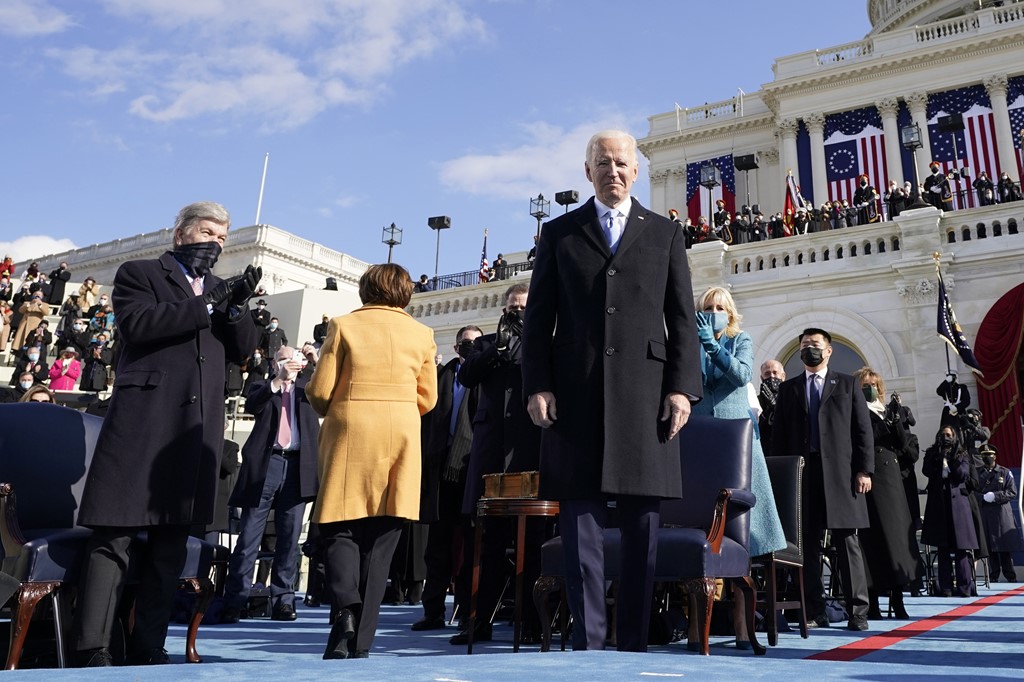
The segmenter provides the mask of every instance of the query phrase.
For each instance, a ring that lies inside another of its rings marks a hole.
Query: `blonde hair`
[[[855,373],[855,377],[858,383],[862,386],[869,380],[874,380],[876,385],[879,400],[884,402],[885,394],[885,383],[883,377],[868,366],[864,366]]]
[[[738,311],[734,300],[729,291],[722,287],[710,287],[699,298],[696,307],[698,311],[703,311],[705,307],[719,304],[724,307],[729,316],[729,321],[725,331],[725,335],[732,338],[738,335],[741,331],[740,323],[742,319],[742,315]]]

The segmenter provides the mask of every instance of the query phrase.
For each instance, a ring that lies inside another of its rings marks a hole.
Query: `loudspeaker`
[[[327,277],[326,280],[325,290],[332,291],[338,291],[337,282],[336,278],[332,277]]]
[[[429,228],[437,230],[440,229],[448,229],[451,225],[451,218],[448,216],[438,216],[434,217],[429,217],[427,223]]]
[[[761,214],[761,210],[759,204],[754,204],[751,208],[754,215],[756,215]]]
[[[563,206],[567,206],[573,204],[578,203],[579,199],[579,193],[575,190],[567,190],[567,191],[556,192],[555,199],[556,203]]]
[[[747,154],[749,155],[738,156],[734,157],[734,165],[737,170],[744,171],[755,170],[759,168],[757,156],[756,154]]]
[[[965,126],[963,120],[962,114],[954,114],[941,117],[937,120],[938,129],[943,132],[954,132],[964,130]]]

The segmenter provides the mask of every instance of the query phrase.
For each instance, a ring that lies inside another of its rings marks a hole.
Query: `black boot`
[[[889,603],[889,607],[893,618],[901,620],[907,620],[910,618],[905,608],[902,587],[897,587],[890,592]]]
[[[879,600],[879,594],[872,589],[869,593],[869,609],[866,617],[870,620],[880,620],[883,618],[880,611]]]

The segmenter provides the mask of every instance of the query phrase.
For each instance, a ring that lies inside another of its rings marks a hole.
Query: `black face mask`
[[[464,339],[458,343],[456,348],[458,355],[465,360],[473,351],[474,342],[468,339]]]
[[[176,246],[173,252],[175,259],[184,266],[190,275],[194,277],[201,277],[206,275],[213,267],[222,251],[221,245],[217,242],[198,242],[200,243],[185,244]]]
[[[773,394],[777,394],[781,383],[781,379],[774,377],[770,377],[763,380],[762,384],[768,387],[769,391]]]
[[[946,449],[950,449],[954,444],[956,440],[952,437],[947,435],[943,435],[940,439],[940,444]]]
[[[985,466],[990,469],[994,468],[995,462],[995,456],[983,456],[983,461]]]
[[[822,349],[811,347],[806,347],[800,351],[800,357],[805,366],[812,367],[816,367],[822,364],[824,358]]]

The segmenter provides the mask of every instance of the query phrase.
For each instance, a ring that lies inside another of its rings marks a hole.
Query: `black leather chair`
[[[808,638],[803,568],[802,517],[802,481],[804,461],[802,456],[787,455],[766,458],[776,505],[787,542],[787,548],[753,559],[753,565],[763,569],[765,579],[764,598],[757,605],[765,608],[765,620],[769,646],[776,646],[778,641],[777,613],[784,609],[799,609],[800,616],[799,627],[802,638]],[[780,570],[789,572],[793,587],[781,596],[778,590]]]
[[[751,490],[752,424],[751,420],[727,420],[693,415],[679,435],[682,476],[681,499],[664,501],[661,506],[662,527],[659,531],[655,572],[655,582],[681,582],[691,598],[691,617],[698,617],[699,649],[703,655],[709,654],[710,623],[716,579],[734,579],[746,597],[748,608],[745,615],[754,653],[762,656],[766,650],[756,640],[754,624],[756,593],[750,574],[749,537],[749,510],[756,502]],[[542,650],[549,650],[551,618],[547,608],[549,594],[563,589],[564,564],[562,542],[560,536],[545,543],[542,549],[542,573],[534,588],[534,597],[543,628]],[[613,581],[617,578],[621,537],[617,529],[605,529],[605,577]],[[565,632],[563,627],[562,644],[564,649]]]
[[[44,597],[51,597],[58,667],[65,667],[64,624],[66,607],[62,602],[62,587],[76,584],[90,530],[77,525],[77,515],[87,472],[102,422],[101,418],[59,406],[37,403],[0,404],[0,570],[21,585],[11,598],[11,633],[6,669],[17,669],[36,607]],[[196,538],[189,538],[186,564],[181,577],[183,587],[197,593],[196,605],[186,639],[186,660],[197,663],[201,660],[195,649],[198,627],[213,591],[208,576],[215,547]],[[143,532],[133,553],[145,550],[145,536]],[[129,565],[129,585],[135,578],[135,561]]]

